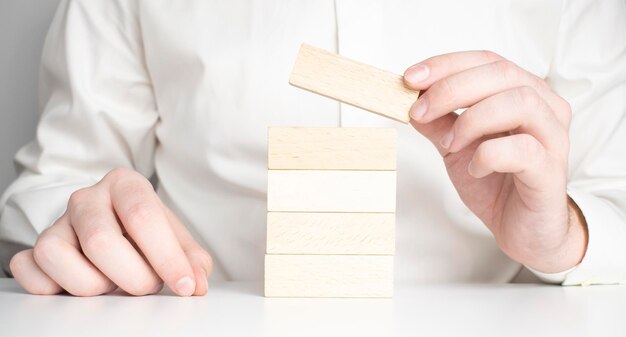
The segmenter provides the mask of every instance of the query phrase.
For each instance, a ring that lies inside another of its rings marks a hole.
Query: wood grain
[[[393,297],[393,256],[341,255],[265,255],[265,297]]]
[[[267,244],[266,253],[271,254],[321,254],[342,255],[347,254],[356,255],[360,254],[369,255],[393,255],[395,250],[395,213],[294,213],[268,212],[267,217]]]
[[[397,131],[392,128],[340,128],[318,127],[273,127],[268,129],[268,169],[317,170],[396,170],[396,163]]]
[[[401,76],[396,74],[361,63],[309,45],[303,44],[300,49],[289,81],[291,85],[367,110],[405,123],[409,123],[409,109],[418,97],[419,92],[411,90],[405,87]]]
[[[342,171],[320,170],[268,170],[267,211],[296,212],[395,212],[396,202],[396,171]]]

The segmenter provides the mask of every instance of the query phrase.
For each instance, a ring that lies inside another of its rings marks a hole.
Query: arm
[[[421,133],[432,141],[444,158],[448,173],[462,200],[489,228],[503,251],[512,258],[532,269],[546,280],[568,284],[625,282],[626,203],[626,162],[624,158],[626,139],[624,88],[626,71],[625,4],[616,0],[603,2],[566,2],[551,71],[547,79],[539,78],[500,56],[489,52],[461,52],[433,57],[408,69],[405,74],[407,85],[424,92],[411,109],[412,124]],[[459,116],[450,112],[459,108],[468,108]]]
[[[136,1],[90,0],[67,0],[61,2],[44,47],[40,82],[42,114],[37,133],[37,139],[19,152],[16,158],[21,174],[4,194],[0,222],[0,239],[35,247],[16,254],[11,260],[9,268],[16,279],[28,292],[39,294],[54,294],[64,290],[74,295],[89,296],[105,293],[119,287],[131,294],[141,295],[159,292],[164,282],[179,295],[205,294],[211,266],[210,256],[195,242],[184,226],[160,200],[145,177],[152,175],[156,142],[155,129],[159,117],[148,72],[145,66]]]
[[[41,113],[36,139],[20,150],[16,156],[16,164],[20,173],[19,177],[5,192],[1,200],[0,238],[33,246],[38,235],[62,214],[72,191],[96,183],[113,167],[132,167],[148,178],[153,172],[153,155],[156,142],[154,128],[158,118],[151,86],[144,64],[138,26],[128,5],[123,6],[105,5],[99,0],[87,6],[87,1],[62,1],[57,11],[44,45],[39,84]]]
[[[537,274],[546,280],[567,285],[584,284],[625,283],[626,277],[626,2],[615,0],[598,2],[566,1],[551,70],[547,80],[555,90],[569,101],[574,112],[570,130],[571,150],[567,190],[570,197],[576,204],[588,227],[588,241],[586,253],[580,264],[567,272],[556,275]]]

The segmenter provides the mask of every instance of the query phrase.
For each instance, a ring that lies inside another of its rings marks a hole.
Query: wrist
[[[560,245],[542,255],[544,258],[539,258],[532,263],[525,263],[525,265],[536,271],[544,273],[559,273],[571,269],[579,264],[585,256],[588,240],[588,232],[585,218],[577,204],[568,196],[567,199],[567,230]]]

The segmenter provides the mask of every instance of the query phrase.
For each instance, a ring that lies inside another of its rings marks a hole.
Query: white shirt
[[[37,235],[64,212],[70,192],[94,183],[113,167],[132,167],[146,176],[159,175],[159,196],[178,214],[215,259],[214,279],[249,280],[262,279],[265,233],[267,167],[266,144],[267,126],[384,126],[397,128],[399,137],[396,274],[397,281],[440,282],[509,282],[521,267],[502,253],[484,225],[463,205],[447,176],[442,160],[429,142],[410,127],[289,86],[287,81],[299,45],[304,42],[398,73],[414,63],[436,54],[469,49],[491,49],[546,80],[573,106],[568,192],[584,213],[589,229],[589,246],[582,263],[569,272],[550,276],[565,284],[626,282],[626,6],[623,0],[586,1],[504,0],[373,1],[353,0],[232,0],[228,1],[184,0],[175,1],[78,0],[61,2],[44,47],[40,82],[41,118],[36,139],[20,151],[16,158],[22,173],[1,198],[0,238],[33,245]]]

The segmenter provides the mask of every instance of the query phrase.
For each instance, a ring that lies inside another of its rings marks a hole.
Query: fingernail
[[[454,134],[453,129],[451,129],[444,135],[445,136],[441,139],[440,144],[443,148],[448,149],[450,146],[454,138]]]
[[[177,282],[175,286],[177,293],[181,296],[191,296],[195,290],[195,283],[191,277],[187,276],[186,276],[177,281]]]
[[[421,96],[423,97],[418,98],[416,102],[413,105],[410,110],[410,114],[411,118],[417,121],[419,121],[425,114],[428,108],[428,103],[426,97]]]
[[[409,67],[407,70],[404,77],[406,81],[412,84],[417,84],[427,79],[429,75],[430,71],[428,66],[421,64],[420,64]]]

